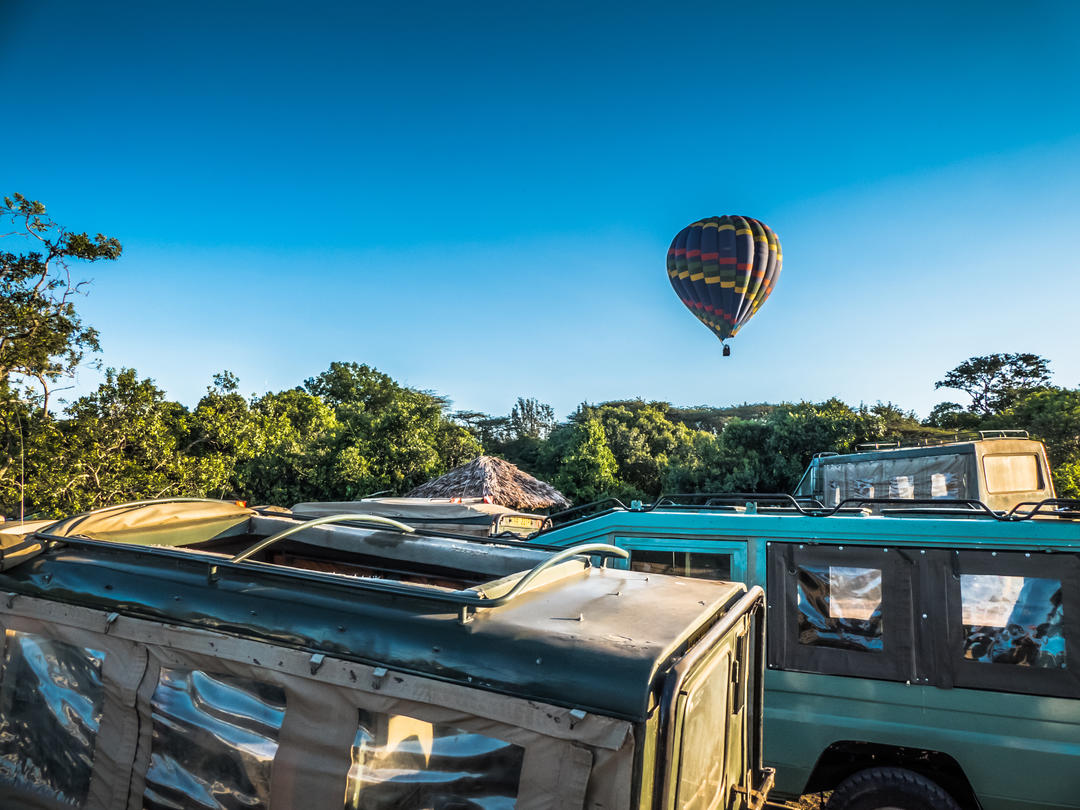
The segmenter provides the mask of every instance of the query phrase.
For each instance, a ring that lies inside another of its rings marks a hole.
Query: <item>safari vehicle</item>
[[[3,534],[0,550],[0,622],[4,626],[0,676],[0,805],[4,808],[233,808],[421,810],[757,808],[762,804],[772,776],[760,760],[764,603],[762,589],[610,569],[603,562],[627,553],[600,543],[553,550],[518,543],[445,537],[382,516],[343,514],[308,519],[226,503],[193,501],[132,504],[66,519],[27,535]]]
[[[993,509],[1006,511],[1022,503],[1037,503],[1055,496],[1044,446],[1022,430],[978,431],[965,439],[937,444],[902,447],[898,444],[877,443],[860,445],[860,452],[844,454],[822,453],[815,455],[796,489],[795,497],[833,506],[851,498],[897,500],[927,499],[940,501],[977,500]]]
[[[791,496],[735,495],[721,496],[669,496],[649,505],[608,502],[552,518],[556,526],[535,539],[551,546],[601,542],[629,550],[630,558],[613,562],[643,572],[745,582],[766,587],[768,614],[764,760],[777,771],[772,801],[832,790],[827,810],[956,810],[1026,810],[1080,807],[1080,501],[1048,501],[1004,514],[972,501],[945,501],[946,513],[924,510],[942,503],[901,500],[841,504],[831,509],[809,509]],[[875,516],[869,507],[887,509]]]

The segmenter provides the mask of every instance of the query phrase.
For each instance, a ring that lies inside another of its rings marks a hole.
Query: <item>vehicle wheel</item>
[[[864,770],[849,777],[841,783],[832,794],[826,806],[826,810],[960,810],[959,805],[946,791],[933,781],[915,772],[900,768],[883,767]]]

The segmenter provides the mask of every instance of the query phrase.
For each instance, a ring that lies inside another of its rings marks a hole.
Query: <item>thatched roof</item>
[[[443,498],[464,497],[490,497],[495,504],[526,511],[555,507],[564,508],[570,506],[570,501],[552,486],[529,475],[505,460],[488,456],[480,456],[472,461],[420,486],[408,493],[408,497]]]

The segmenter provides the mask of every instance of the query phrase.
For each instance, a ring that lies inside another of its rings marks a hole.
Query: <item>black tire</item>
[[[833,792],[826,805],[826,810],[907,810],[960,810],[959,806],[949,793],[930,779],[907,769],[888,767],[865,769],[845,779]]]

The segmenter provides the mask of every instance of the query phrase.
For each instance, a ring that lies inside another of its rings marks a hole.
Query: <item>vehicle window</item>
[[[1044,668],[1064,668],[1066,664],[1065,638],[1063,632],[1063,595],[1060,581],[1046,578],[981,574],[975,575],[963,574],[961,578],[962,619],[964,635],[964,658],[982,662]]]
[[[882,569],[821,565],[802,565],[797,571],[798,640],[799,644],[875,652],[882,650]]]
[[[200,671],[162,668],[151,701],[152,732],[151,753],[144,795],[144,810],[171,810],[182,807],[234,810],[269,807],[271,771],[285,709],[285,694],[280,687],[237,677],[217,675]]]
[[[914,490],[914,478],[911,476],[894,476],[889,483],[889,498],[896,499],[914,499],[915,495]]]
[[[658,550],[632,550],[630,564],[631,570],[652,573],[675,575],[714,580],[731,580],[731,554],[721,554]]]
[[[988,492],[995,494],[1000,493],[1032,491],[1041,489],[1038,460],[1034,454],[984,455],[983,466]]]
[[[408,716],[361,711],[359,725],[352,748],[344,802],[344,810],[427,810],[431,808],[450,810],[508,810],[515,807],[524,755],[522,747],[497,739],[444,724],[432,723]]]
[[[3,670],[0,676],[0,779],[35,791],[72,806],[81,806],[86,800],[91,775],[95,742],[100,725],[103,690],[101,674],[105,653],[53,640],[33,634],[7,630]]]
[[[931,473],[931,498],[938,499],[957,499],[962,497],[960,477],[953,473]]]
[[[727,704],[730,676],[730,660],[727,654],[719,656],[702,681],[698,680],[685,701],[676,802],[677,810],[711,810],[724,804],[725,794],[723,788],[728,716]]]

